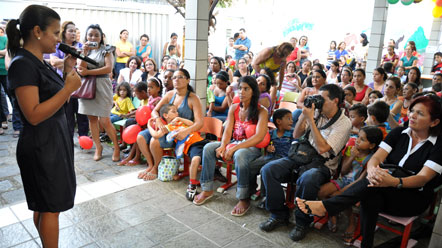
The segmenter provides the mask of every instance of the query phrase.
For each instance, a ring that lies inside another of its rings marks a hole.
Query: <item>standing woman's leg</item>
[[[116,131],[110,120],[110,117],[99,117],[99,121],[100,125],[104,128],[107,134],[110,138],[113,143],[114,147],[114,149],[112,157],[112,161],[116,162],[120,160],[120,151],[116,134]]]
[[[88,118],[89,120],[89,124],[93,141],[94,141],[96,148],[94,156],[94,160],[97,161],[101,159],[102,157],[102,153],[103,147],[102,147],[99,135],[99,131],[98,118],[97,116],[90,116],[89,114]]]
[[[43,247],[48,248],[54,248],[58,247],[59,233],[59,212],[54,213],[50,212],[41,212],[40,215],[39,227],[41,242],[42,240]]]

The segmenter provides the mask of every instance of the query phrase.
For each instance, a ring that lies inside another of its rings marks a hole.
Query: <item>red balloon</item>
[[[436,0],[436,5],[440,7],[442,6],[442,0]]]
[[[132,144],[136,142],[138,133],[141,131],[141,127],[138,125],[134,124],[124,129],[122,136],[124,142],[125,142],[128,144]]]
[[[267,147],[270,142],[270,136],[269,132],[267,132],[263,140],[254,147],[260,148],[264,148]]]
[[[87,136],[81,136],[78,138],[80,147],[87,150],[91,149],[93,145],[93,142],[91,138]]]
[[[142,126],[147,124],[147,123],[151,116],[151,109],[147,106],[142,106],[138,108],[136,112],[136,120],[138,124]]]
[[[236,104],[236,103],[240,103],[240,99],[239,96],[235,96],[232,100],[232,102]]]
[[[348,147],[356,146],[355,145],[356,138],[353,137],[349,139],[346,145]]]
[[[257,128],[255,124],[248,124],[245,130],[246,136],[248,138],[253,137],[251,136],[255,135],[256,131],[256,127]]]

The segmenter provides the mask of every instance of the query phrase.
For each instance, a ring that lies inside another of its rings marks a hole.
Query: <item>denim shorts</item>
[[[331,181],[338,189],[339,190],[343,189],[346,186],[352,183],[353,181],[353,180],[347,177],[341,177],[335,180],[331,180]]]
[[[167,142],[166,137],[166,135],[165,135],[159,139],[160,144],[161,148],[174,148],[175,146],[175,141]],[[152,137],[148,129],[146,129],[142,131],[137,135],[139,135],[143,136],[146,141],[147,144],[151,144],[150,143]]]

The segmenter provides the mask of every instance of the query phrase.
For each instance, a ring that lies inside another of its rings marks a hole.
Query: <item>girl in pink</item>
[[[162,84],[159,79],[155,77],[152,77],[148,79],[147,82],[148,87],[147,92],[149,96],[148,101],[148,105],[151,110],[153,110],[157,104],[161,99],[162,88]]]

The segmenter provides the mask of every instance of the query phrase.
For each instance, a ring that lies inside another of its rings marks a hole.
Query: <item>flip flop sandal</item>
[[[195,197],[193,201],[194,204],[198,206],[202,205],[207,201],[212,198],[214,194],[213,194],[209,196],[205,196],[201,193]],[[202,198],[204,199],[200,202],[196,201],[199,200],[201,198]]]
[[[145,171],[147,170],[143,170],[143,171],[139,173],[138,178],[138,179],[142,179],[146,176],[148,172]]]
[[[344,232],[343,237],[344,244],[348,246],[352,245],[356,238],[354,238],[354,232]]]
[[[143,179],[146,181],[152,181],[156,179],[157,179],[158,175],[150,172],[149,171]],[[146,178],[146,177],[150,177],[151,178]]]
[[[133,160],[131,160],[127,162],[126,165],[131,166],[135,166],[141,164],[139,161]]]
[[[123,160],[116,165],[121,166],[123,166],[128,164],[128,161],[124,160]]]
[[[251,205],[250,205],[241,213],[237,213],[233,212],[237,209],[238,209],[236,205],[232,211],[231,210],[231,215],[233,216],[240,217],[246,214],[251,207]]]

